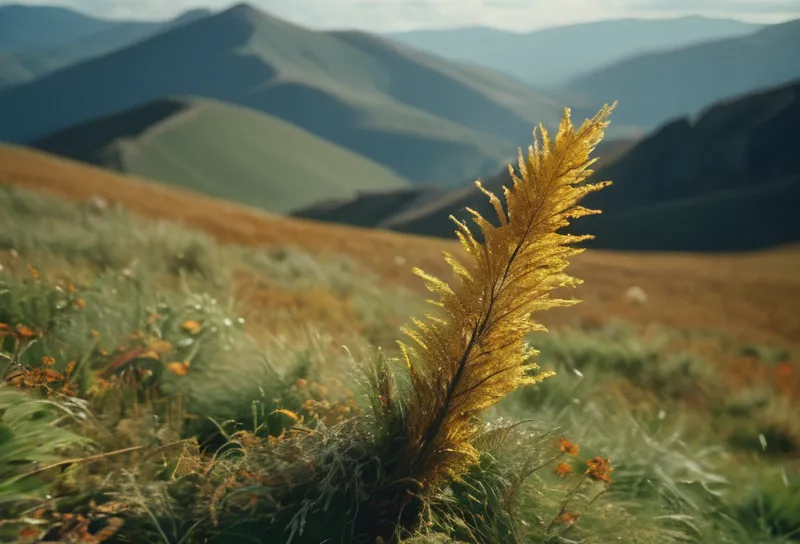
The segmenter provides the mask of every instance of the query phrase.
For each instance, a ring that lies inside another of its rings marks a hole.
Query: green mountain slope
[[[725,98],[784,83],[800,76],[800,61],[797,53],[800,49],[800,19],[786,23],[767,27],[751,35],[712,42],[672,51],[642,55],[593,72],[571,81],[564,87],[593,101],[603,101],[612,98],[621,102],[615,116],[617,122],[653,128],[671,118],[694,114],[708,105]]]
[[[759,25],[728,19],[715,19],[692,16],[663,20],[624,19],[586,23],[544,29],[527,33],[518,33],[483,27],[446,30],[424,30],[386,34],[392,40],[450,59],[473,63],[512,74],[524,81],[539,87],[558,86],[586,72],[597,69],[634,55],[696,44],[701,42],[749,34],[758,29]]]
[[[638,142],[609,140],[598,147],[595,179],[614,181],[612,187],[584,199],[586,207],[602,209],[603,214],[582,219],[580,231],[596,234],[596,240],[586,243],[586,247],[627,250],[723,251],[756,249],[800,240],[800,215],[796,210],[800,197],[800,155],[797,151],[796,127],[800,125],[800,79],[789,84],[715,104],[695,121],[685,118],[667,124]],[[428,236],[449,237],[454,233],[450,215],[468,221],[467,207],[477,210],[486,217],[492,217],[494,213],[485,196],[473,187],[463,187],[428,199],[414,206],[396,207],[371,226]],[[298,215],[328,221],[350,223],[352,216],[364,220],[357,210],[368,199],[363,195],[347,204],[299,210]],[[506,171],[486,180],[485,186],[497,194],[511,181]]]
[[[0,125],[0,139],[22,144],[75,124],[166,96],[188,94],[218,99],[250,107],[283,119],[389,167],[409,180],[432,182],[444,179],[466,179],[495,170],[515,152],[515,142],[528,140],[532,126],[539,122],[554,124],[560,116],[562,103],[503,75],[437,59],[359,32],[314,32],[271,17],[248,6],[239,5],[224,12],[172,29],[114,53],[57,71],[31,82],[0,91],[0,118],[8,121]]]
[[[241,202],[278,212],[288,212],[321,200],[351,198],[360,191],[393,189],[405,186],[406,181],[380,165],[317,137],[302,129],[257,111],[206,99],[176,98],[155,101],[122,113],[69,128],[34,143],[38,149],[135,175],[187,188],[213,196]]]
[[[20,51],[0,53],[0,88],[23,83],[47,73],[91,58],[100,56],[124,47],[168,29],[210,15],[209,10],[191,10],[170,21],[164,22],[134,21],[113,21],[111,25],[77,38],[58,47],[44,47],[41,43]],[[33,22],[30,26],[35,27]]]

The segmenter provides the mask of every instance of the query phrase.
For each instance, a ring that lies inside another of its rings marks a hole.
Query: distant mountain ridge
[[[731,251],[756,249],[800,241],[800,214],[795,210],[800,199],[800,160],[795,135],[800,122],[800,78],[788,84],[722,101],[708,108],[695,120],[684,118],[668,123],[638,142],[609,142],[596,153],[607,158],[597,170],[594,179],[614,181],[610,188],[586,198],[585,206],[602,210],[603,214],[582,219],[580,232],[591,232],[597,237],[585,246],[602,249],[651,251]],[[378,226],[401,232],[451,238],[453,231],[450,215],[466,220],[465,206],[475,209],[489,218],[494,213],[486,198],[475,188],[465,187],[433,198],[415,209],[402,208],[383,218]],[[347,222],[347,217],[333,208],[298,211],[301,216],[323,220]],[[487,188],[497,193],[511,182],[508,173],[502,172],[484,183]],[[352,209],[359,209],[356,201],[346,204]]]
[[[63,43],[53,44],[52,39],[33,43],[23,42],[27,45],[19,50],[0,47],[0,89],[32,80],[39,76],[70,65],[120,49],[160,32],[210,15],[211,10],[195,9],[186,12],[171,20],[162,22],[142,21],[119,21],[97,20],[81,14],[64,10],[79,20],[87,19],[81,31],[77,31],[68,37],[63,37]],[[31,6],[21,6],[28,15],[27,31],[34,36],[38,34],[37,29],[50,26],[46,19],[43,21],[36,17],[43,9]],[[3,16],[4,7],[0,5],[0,20]]]
[[[562,91],[573,93],[592,103],[614,99],[620,102],[616,117],[619,123],[654,128],[669,119],[698,114],[710,104],[735,96],[786,83],[800,77],[800,62],[796,53],[800,50],[800,19],[783,23],[769,26],[749,35],[708,42],[673,50],[640,55],[580,76],[564,85]]]
[[[25,144],[77,124],[123,111],[166,96],[191,95],[216,99],[252,108],[284,120],[379,163],[407,179],[427,183],[466,179],[494,171],[512,156],[518,141],[525,141],[536,123],[556,124],[563,106],[558,99],[534,90],[516,80],[491,71],[441,60],[361,32],[314,32],[281,20],[242,3],[225,11],[176,27],[101,57],[67,67],[29,82],[0,91],[0,118],[8,121],[0,125],[0,140]]]
[[[52,6],[33,6],[17,4],[0,5],[0,52],[16,52],[32,48],[60,47],[87,36],[114,27],[117,23],[113,21],[96,18],[64,8]]]
[[[423,30],[385,34],[391,39],[445,58],[472,63],[502,71],[540,88],[559,87],[582,74],[639,54],[668,50],[708,41],[751,34],[763,26],[731,19],[714,19],[696,16],[667,19],[622,19],[575,24],[522,33],[483,27],[476,27],[447,30]]]

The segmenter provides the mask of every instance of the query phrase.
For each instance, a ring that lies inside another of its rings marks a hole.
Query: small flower
[[[75,300],[75,306],[79,309],[81,309],[85,308],[86,304],[86,302],[81,298],[77,298],[79,299]]]
[[[191,334],[197,334],[200,330],[202,326],[198,321],[194,320],[187,320],[183,322],[182,326],[185,330]]]
[[[65,369],[65,374],[67,377],[71,376],[72,372],[73,372],[76,365],[76,363],[74,360],[68,362]]]
[[[594,458],[586,461],[589,468],[587,469],[586,473],[591,478],[597,481],[601,481],[607,483],[611,483],[611,479],[610,474],[613,470],[609,458],[594,457]]]
[[[572,473],[572,469],[570,467],[567,463],[562,463],[555,467],[554,471],[556,475],[562,478],[566,478],[568,476]]]
[[[157,352],[153,350],[149,350],[142,353],[137,357],[140,359],[147,359],[156,360],[156,361],[160,360],[160,354]]]
[[[166,365],[167,369],[173,373],[179,376],[185,376],[188,372],[190,365],[190,361],[185,361],[181,362],[171,362]]]
[[[557,518],[557,522],[566,525],[571,525],[575,523],[579,518],[579,514],[566,511],[563,511]]]
[[[56,362],[55,358],[48,356],[46,356],[41,358],[41,364],[45,367],[49,367],[54,366]]]
[[[19,323],[16,327],[17,334],[23,338],[32,338],[36,336],[36,334],[33,330],[26,326]]]
[[[308,381],[307,380],[302,378],[298,378],[295,383],[295,387],[300,388],[304,388],[308,385]]]
[[[95,339],[99,338],[100,334],[100,333],[98,330],[94,329],[90,331],[90,334],[93,339]]]
[[[559,438],[560,448],[561,453],[566,453],[572,455],[578,455],[579,451],[579,446],[572,443],[567,439],[563,437]]]
[[[278,413],[286,416],[290,418],[293,422],[297,423],[301,421],[300,417],[298,415],[291,411],[286,409],[277,409],[272,413]]]
[[[40,274],[37,269],[29,265],[28,270],[28,271],[31,277],[35,280],[39,280],[40,278]]]
[[[68,292],[73,293],[76,291],[75,285],[71,282],[68,282],[66,288]]]

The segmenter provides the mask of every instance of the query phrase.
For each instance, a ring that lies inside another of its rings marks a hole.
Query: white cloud
[[[595,20],[625,17],[659,17],[695,14],[732,17],[767,22],[774,22],[800,17],[800,0],[249,0],[252,5],[297,23],[316,28],[355,28],[378,31],[466,26],[490,26],[512,30],[525,30]],[[219,10],[234,4],[233,0],[160,0],[10,0],[15,3],[59,5],[101,17],[147,19],[167,19],[191,8],[204,7]]]

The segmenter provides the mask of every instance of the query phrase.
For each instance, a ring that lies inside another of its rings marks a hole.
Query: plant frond
[[[445,319],[414,320],[414,327],[405,331],[415,346],[402,345],[415,398],[409,404],[405,419],[406,447],[399,458],[416,480],[429,483],[441,478],[457,478],[479,456],[472,442],[479,430],[478,415],[520,386],[536,384],[551,374],[539,372],[532,359],[536,352],[525,346],[523,339],[530,332],[543,329],[530,318],[533,313],[578,302],[549,297],[554,289],[576,286],[580,281],[563,273],[569,258],[583,251],[571,246],[592,237],[558,234],[572,219],[596,213],[577,204],[586,195],[607,186],[609,182],[586,184],[593,161],[589,156],[602,138],[614,105],[603,107],[595,117],[574,128],[567,108],[554,140],[542,125],[526,156],[519,152],[519,176],[510,168],[513,186],[505,189],[505,210],[497,197],[477,183],[479,189],[487,195],[500,222],[496,226],[473,210],[468,210],[484,241],[479,242],[466,224],[453,218],[458,236],[471,262],[469,268],[450,255],[444,255],[459,282],[456,288],[417,269],[429,289],[440,297],[434,303],[444,310]]]

